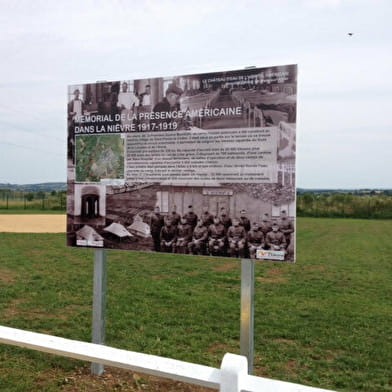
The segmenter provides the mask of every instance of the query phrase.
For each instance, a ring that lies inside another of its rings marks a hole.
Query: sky
[[[392,0],[226,0],[166,0],[48,1],[0,0],[0,183],[15,183],[19,184],[66,181],[66,120],[67,86],[73,84],[221,71],[254,66],[260,67],[298,63],[297,172],[297,186],[303,188],[392,188],[392,11]]]

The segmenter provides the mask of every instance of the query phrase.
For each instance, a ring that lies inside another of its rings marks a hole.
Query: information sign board
[[[72,85],[68,89],[68,166],[67,241],[69,246],[150,251],[295,261],[295,183],[297,74],[296,64],[200,74]]]

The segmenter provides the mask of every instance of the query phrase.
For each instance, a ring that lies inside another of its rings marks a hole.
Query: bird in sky
[[[348,36],[353,36],[353,34],[354,33],[350,32],[349,31]]]

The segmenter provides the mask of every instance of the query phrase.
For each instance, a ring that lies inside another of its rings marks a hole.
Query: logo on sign
[[[285,251],[278,251],[270,250],[258,249],[256,253],[256,258],[259,259],[274,260],[278,260],[283,261],[285,257]]]

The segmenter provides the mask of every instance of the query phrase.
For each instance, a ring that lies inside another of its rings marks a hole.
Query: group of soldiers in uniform
[[[251,222],[246,216],[246,210],[241,210],[239,218],[230,218],[227,214],[225,208],[221,208],[220,215],[214,216],[205,207],[200,217],[195,214],[190,204],[187,213],[181,216],[175,211],[166,216],[161,214],[158,206],[151,215],[150,227],[153,240],[153,251],[187,254],[225,256],[243,258],[256,258],[257,249],[285,251],[287,253],[292,253],[294,244],[293,238],[294,228],[285,211],[282,211],[279,221],[271,221],[268,212],[264,214],[261,222]]]

